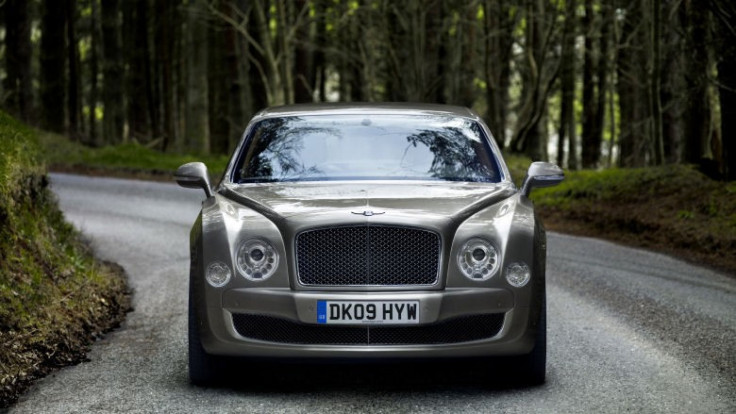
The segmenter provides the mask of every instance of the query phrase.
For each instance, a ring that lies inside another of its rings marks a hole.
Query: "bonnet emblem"
[[[375,215],[380,215],[386,213],[384,212],[375,212],[371,210],[366,210],[362,212],[359,212],[351,211],[352,214],[361,215],[363,215],[367,217]]]

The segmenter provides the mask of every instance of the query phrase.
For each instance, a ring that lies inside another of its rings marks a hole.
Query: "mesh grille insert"
[[[414,285],[430,285],[436,283],[439,271],[440,243],[439,234],[426,230],[400,227],[364,225],[360,226],[339,227],[311,230],[300,233],[296,238],[299,281],[305,285],[350,286],[370,285],[377,286]]]
[[[233,323],[236,331],[243,337],[270,342],[294,344],[343,345],[399,345],[450,344],[492,338],[501,330],[504,319],[504,313],[461,316],[433,324],[414,326],[394,326],[390,327],[380,326],[351,327],[305,324],[271,316],[248,314],[233,314]]]

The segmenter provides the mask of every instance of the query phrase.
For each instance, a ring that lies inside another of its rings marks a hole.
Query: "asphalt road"
[[[187,381],[186,306],[188,275],[188,231],[198,211],[202,193],[168,184],[54,174],[51,182],[67,217],[92,240],[99,257],[120,263],[127,270],[134,292],[134,308],[123,327],[94,344],[89,362],[64,369],[39,382],[10,412],[52,413],[65,412],[371,412],[526,412],[671,412],[736,413],[736,279],[664,256],[592,239],[549,234],[548,269],[548,382],[538,387],[509,386],[474,364],[404,364],[385,366],[270,366],[253,370],[242,366],[241,382],[230,387],[208,389],[191,386]]]

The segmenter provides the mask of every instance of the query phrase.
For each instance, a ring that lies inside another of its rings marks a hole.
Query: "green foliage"
[[[514,182],[517,186],[520,186],[532,161],[529,157],[520,154],[506,153],[503,156],[509,170],[512,178]]]
[[[736,247],[736,194],[733,190],[734,182],[726,183],[712,180],[691,167],[679,164],[653,168],[566,172],[566,180],[557,187],[533,190],[532,198],[542,214],[553,222],[564,223],[556,229],[564,231],[576,227],[586,227],[589,233],[606,236],[640,245],[669,249],[685,249],[691,258],[699,257],[732,270],[736,270],[736,258],[732,257]]]
[[[170,175],[182,164],[193,161],[201,161],[208,165],[210,173],[214,176],[220,176],[227,166],[228,157],[223,155],[195,155],[163,153],[133,142],[98,148],[91,148],[69,141],[66,137],[49,133],[41,133],[40,139],[45,151],[45,156],[51,168],[72,169],[78,168],[97,169],[107,172],[139,172],[164,175]]]
[[[678,213],[678,217],[682,219],[692,219],[696,216],[695,215],[692,211],[686,210],[680,210]]]
[[[111,306],[120,307],[121,299],[117,295],[125,291],[124,282],[99,265],[81,242],[77,233],[64,219],[49,188],[36,133],[0,111],[0,188],[0,408],[16,397],[15,390],[49,367],[70,363],[69,350],[83,346],[90,340],[85,334],[98,318],[106,320]]]

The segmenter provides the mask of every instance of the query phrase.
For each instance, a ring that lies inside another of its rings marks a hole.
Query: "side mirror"
[[[564,173],[562,169],[555,164],[544,162],[533,162],[530,166],[522,184],[521,193],[528,198],[533,188],[540,188],[553,186],[558,184],[564,180]]]
[[[207,168],[203,162],[190,162],[179,167],[175,173],[174,178],[180,186],[187,188],[202,188],[208,198],[213,196],[213,192],[210,185],[209,177]]]

